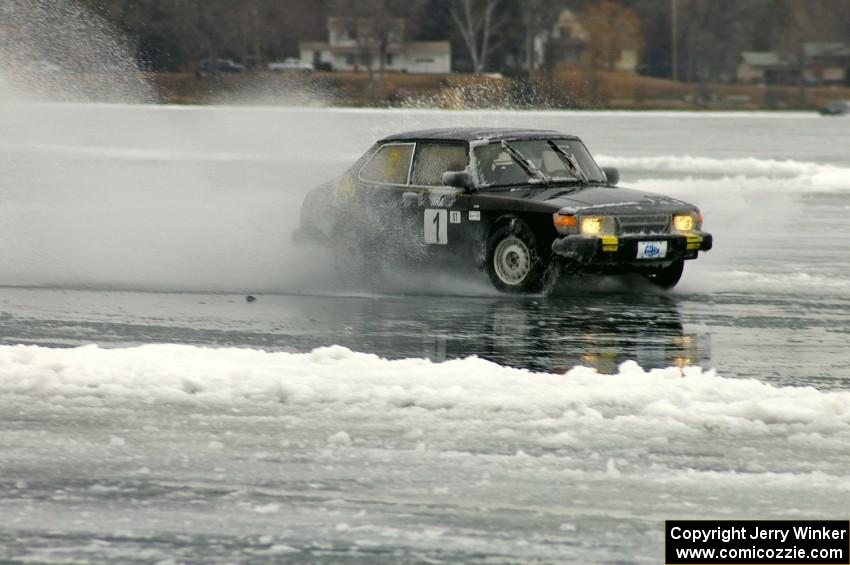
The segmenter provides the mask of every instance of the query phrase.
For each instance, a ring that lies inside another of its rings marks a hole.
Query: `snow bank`
[[[622,363],[617,374],[605,375],[588,368],[575,368],[563,375],[535,373],[501,366],[475,357],[435,364],[423,359],[388,360],[335,345],[300,354],[242,349],[211,349],[178,345],[151,345],[122,349],[103,349],[93,345],[72,349],[54,349],[31,346],[0,346],[0,395],[16,394],[64,403],[90,403],[94,398],[106,403],[181,403],[212,407],[252,404],[310,405],[318,407],[341,406],[370,415],[417,409],[468,418],[527,419],[576,417],[588,422],[613,417],[631,429],[700,430],[727,430],[762,435],[774,429],[800,434],[839,433],[850,439],[850,392],[823,392],[813,388],[775,387],[756,380],[722,378],[698,367],[645,371],[634,362]],[[546,440],[567,445],[574,440],[562,431]]]
[[[704,157],[666,155],[653,157],[628,157],[605,155],[598,155],[597,160],[602,164],[640,170],[653,170],[696,174],[701,173],[720,173],[729,175],[794,176],[816,172],[828,166],[815,163],[791,160],[784,160],[762,159],[752,157],[744,158],[724,159]]]
[[[801,272],[793,273],[764,273],[742,270],[728,270],[720,272],[699,267],[699,277],[684,283],[676,289],[687,292],[722,292],[727,293],[785,295],[823,300],[829,298],[850,299],[850,280],[833,276],[823,276]],[[692,269],[698,269],[693,265]]]
[[[628,170],[680,173],[687,175],[719,175],[734,182],[734,188],[746,190],[748,186],[753,190],[787,190],[813,192],[841,192],[850,191],[850,168],[802,161],[749,158],[725,159],[687,156],[621,157],[606,155],[597,155],[597,161],[604,166],[614,166]],[[768,178],[773,179],[768,188],[763,180]],[[677,180],[676,184],[681,184],[681,180]]]

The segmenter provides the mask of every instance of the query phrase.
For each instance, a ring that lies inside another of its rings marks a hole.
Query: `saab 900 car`
[[[322,242],[333,247],[338,264],[373,274],[394,261],[447,265],[462,263],[483,269],[496,288],[505,292],[539,292],[554,275],[562,272],[606,274],[638,273],[660,287],[671,288],[680,280],[685,262],[712,248],[712,236],[702,231],[702,215],[695,205],[665,196],[618,187],[618,171],[613,168],[600,169],[579,137],[543,130],[461,128],[409,132],[380,139],[337,181],[314,188],[304,200],[297,239]]]

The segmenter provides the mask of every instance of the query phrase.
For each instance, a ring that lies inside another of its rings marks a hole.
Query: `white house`
[[[451,72],[451,44],[447,41],[426,42],[412,41],[404,41],[404,20],[400,18],[391,19],[382,30],[376,29],[374,23],[362,18],[333,18],[328,18],[329,42],[299,42],[300,57],[303,62],[310,63],[319,68],[323,65],[330,65],[331,69],[353,71],[366,70],[370,66],[376,70],[381,66],[378,60],[381,51],[377,45],[381,42],[385,43],[385,70],[414,73],[429,73],[438,74]]]

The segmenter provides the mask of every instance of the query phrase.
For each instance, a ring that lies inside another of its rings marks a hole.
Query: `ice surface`
[[[848,287],[846,126],[809,115],[558,112],[407,112],[327,109],[185,108],[50,104],[0,108],[4,136],[0,150],[0,285],[47,285],[57,290],[3,289],[4,339],[66,344],[177,341],[306,350],[334,341],[405,358],[392,361],[334,346],[302,353],[160,345],[121,349],[0,347],[0,559],[230,562],[244,560],[403,562],[567,561],[659,563],[663,519],[681,517],[841,516],[849,506],[850,394],[732,377],[740,373],[775,382],[812,382],[843,389]],[[573,297],[494,298],[485,283],[462,286],[450,278],[413,286],[419,295],[334,298],[266,294],[248,306],[243,295],[175,294],[187,290],[336,294],[331,271],[314,249],[299,251],[289,240],[304,192],[338,173],[377,138],[397,131],[442,125],[489,125],[554,128],[581,135],[605,163],[623,168],[622,185],[670,194],[700,205],[717,247],[690,265],[673,296],[656,296],[621,284]],[[694,328],[710,334],[711,358],[724,367],[722,375],[698,368],[646,371],[628,362],[608,376],[583,367],[564,374],[528,372],[469,357],[439,364],[418,357],[490,352],[534,366],[529,352],[540,351],[543,367],[572,366],[584,355],[650,357],[671,340],[690,341]],[[162,294],[100,292],[104,288],[155,290]]]
[[[849,504],[850,393],[772,386],[753,379],[730,379],[696,368],[645,371],[631,361],[609,376],[581,367],[562,375],[507,368],[475,358],[436,363],[420,359],[389,360],[333,346],[302,354],[165,345],[122,349],[0,346],[0,402],[4,423],[0,432],[4,532],[18,532],[7,548],[38,557],[38,538],[46,527],[65,541],[51,555],[116,559],[142,547],[156,557],[198,558],[213,539],[223,544],[214,561],[240,556],[286,553],[312,561],[324,551],[368,560],[372,552],[396,552],[397,561],[417,561],[416,555],[452,561],[498,559],[656,562],[661,548],[661,520],[672,517],[815,516],[838,514]],[[187,537],[182,547],[169,541],[177,532]]]

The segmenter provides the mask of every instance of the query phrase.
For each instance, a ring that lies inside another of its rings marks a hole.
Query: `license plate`
[[[662,259],[666,257],[667,253],[667,241],[643,241],[638,242],[637,253],[637,259]]]

